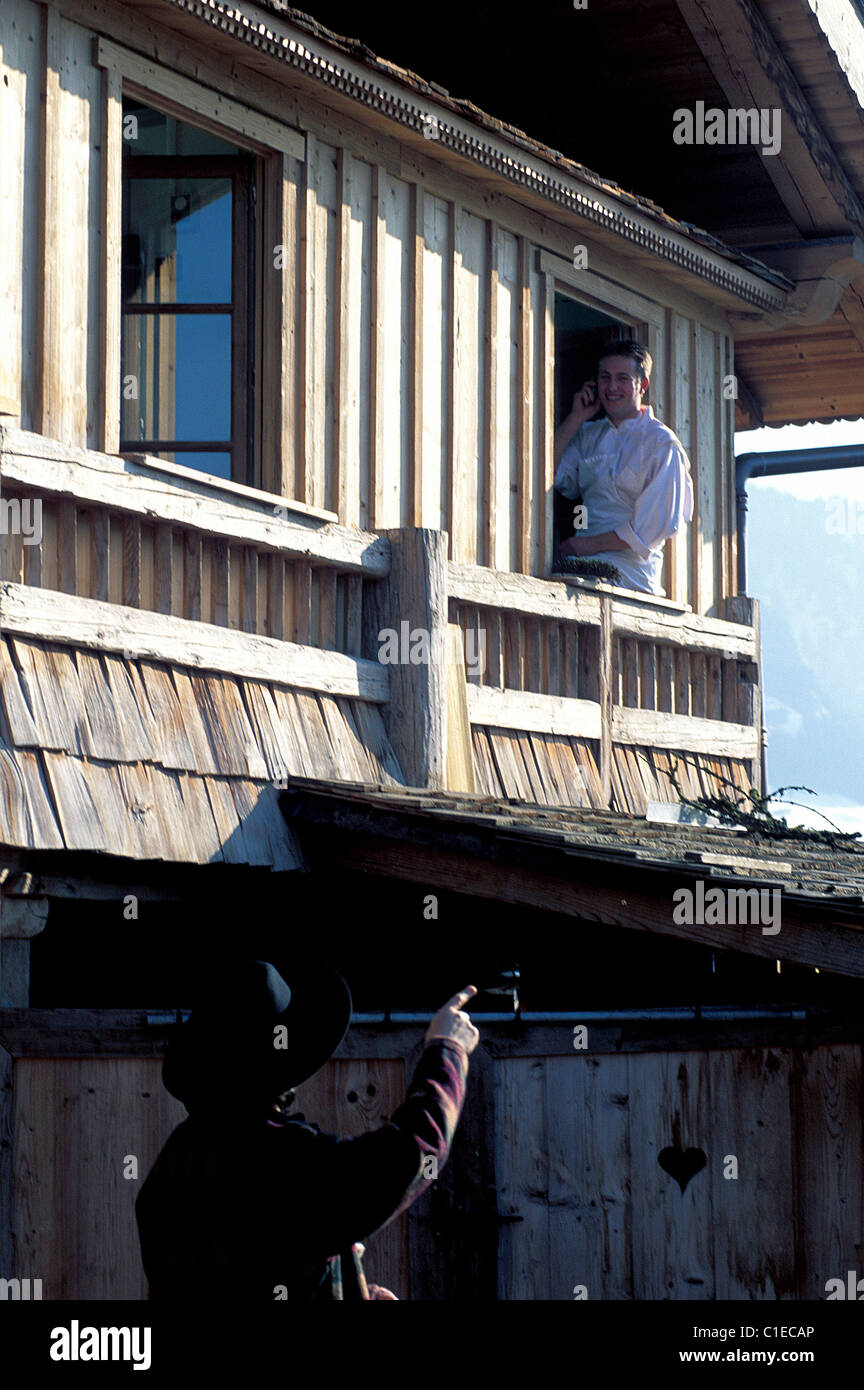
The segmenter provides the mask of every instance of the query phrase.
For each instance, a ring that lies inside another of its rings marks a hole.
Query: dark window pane
[[[231,299],[231,180],[224,177],[187,177],[148,179],[128,178],[125,183],[123,213],[123,297],[125,303],[228,303]]]
[[[123,102],[123,151],[125,155],[139,156],[186,155],[236,155],[244,152],[238,147],[217,136],[158,111],[144,106],[127,97]]]
[[[128,314],[123,316],[121,436],[125,440],[229,441],[231,437],[231,317],[227,314]]]

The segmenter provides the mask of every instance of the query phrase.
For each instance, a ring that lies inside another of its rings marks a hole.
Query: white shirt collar
[[[655,419],[651,405],[645,405],[640,408],[640,414],[623,421],[620,425],[614,426],[619,432],[628,426],[634,426]]]

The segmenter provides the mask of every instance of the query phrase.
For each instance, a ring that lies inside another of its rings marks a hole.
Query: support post
[[[441,790],[446,784],[446,737],[448,626],[447,583],[447,533],[421,528],[399,528],[381,532],[391,543],[392,564],[388,577],[374,584],[364,585],[364,652],[369,658],[382,660],[389,672],[390,698],[384,714],[390,741],[409,786]]]
[[[765,764],[765,730],[763,724],[761,677],[761,650],[760,605],[758,600],[744,595],[726,597],[725,604],[725,617],[730,621],[752,626],[754,630],[754,660],[737,662],[738,674],[738,707],[735,717],[737,722],[756,728],[759,738],[760,756],[749,764],[751,785],[761,792],[766,789]]]
[[[49,903],[47,898],[13,897],[4,894],[0,900],[0,1007],[29,1007],[30,939],[44,929],[47,919]]]
[[[14,1261],[13,1210],[14,1152],[13,1148],[14,1126],[13,1056],[0,1044],[0,1278],[11,1278],[15,1276]]]

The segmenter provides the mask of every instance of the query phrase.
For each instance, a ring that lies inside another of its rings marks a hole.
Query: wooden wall
[[[588,1300],[792,1300],[825,1298],[827,1280],[861,1266],[861,1046],[849,1044],[799,1051],[784,1047],[705,1052],[663,1052],[614,1056],[523,1057],[497,1063],[495,1160],[499,1210],[504,1216],[499,1253],[499,1299],[571,1302],[577,1285],[585,1286]],[[683,1187],[658,1163],[661,1151],[699,1149],[707,1162]],[[728,1155],[738,1158],[737,1178],[726,1177]]]
[[[173,72],[188,72],[239,101],[254,88],[254,106],[306,134],[306,159],[286,154],[265,160],[265,236],[288,249],[281,273],[265,245],[262,266],[265,331],[278,334],[263,358],[274,412],[262,407],[263,454],[258,482],[268,490],[338,511],[341,522],[367,529],[420,525],[449,531],[452,560],[541,575],[548,573],[552,545],[553,313],[555,292],[572,294],[629,323],[648,322],[657,368],[652,399],[658,414],[676,430],[692,458],[698,511],[693,527],[669,546],[666,587],[670,596],[712,614],[734,586],[734,507],[731,432],[733,400],[722,400],[722,375],[731,368],[730,336],[722,313],[627,259],[627,247],[613,254],[570,226],[541,216],[438,159],[431,139],[422,152],[257,73],[253,77],[215,52],[191,57],[167,30],[110,4],[100,8],[100,33],[153,55]],[[115,400],[119,275],[116,247],[120,138],[117,73],[96,66],[84,0],[5,0],[0,17],[4,69],[2,181],[6,234],[0,254],[7,313],[0,349],[0,404],[21,426],[83,447],[116,449],[120,402]],[[565,274],[576,240],[588,247],[591,293]],[[560,257],[562,279],[539,267],[538,248]]]
[[[496,1296],[487,1279],[497,1271],[497,1298],[504,1301],[571,1301],[579,1284],[593,1300],[817,1300],[825,1297],[827,1281],[860,1266],[862,1210],[861,1047],[851,1042],[811,1047],[771,1046],[531,1056],[540,1036],[535,1028],[517,1043],[518,1054],[473,1059],[467,1103],[450,1161],[431,1194],[368,1242],[367,1276],[405,1298],[472,1299]],[[140,1299],[147,1296],[133,1207],[142,1179],[185,1110],[161,1087],[159,1058],[42,1056],[15,1058],[12,1227],[15,1241],[14,1277],[42,1279],[44,1299]],[[399,1040],[392,1037],[380,1055],[336,1060],[298,1091],[297,1108],[327,1131],[356,1136],[382,1125],[403,1099],[406,1073]],[[700,1150],[707,1162],[683,1186],[659,1162],[660,1153],[671,1147]],[[139,1181],[123,1179],[127,1154],[139,1157]],[[480,1272],[466,1285],[466,1271],[476,1264]]]
[[[19,1057],[14,1062],[14,1135],[12,1223],[15,1245],[15,1277],[42,1279],[44,1300],[140,1300],[148,1297],[133,1206],[143,1181],[170,1134],[188,1115],[182,1104],[167,1093],[161,1083],[161,1060],[154,1058]],[[332,1062],[298,1090],[296,1108],[326,1131],[353,1137],[381,1126],[405,1098],[405,1065],[402,1060],[352,1059]],[[369,1281],[381,1283],[402,1298],[410,1297],[408,1270],[408,1218],[405,1214],[370,1240],[364,1266]],[[137,1156],[139,1179],[123,1178],[125,1156]]]

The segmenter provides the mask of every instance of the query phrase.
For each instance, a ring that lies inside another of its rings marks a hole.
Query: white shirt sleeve
[[[554,477],[554,488],[565,497],[571,499],[576,498],[579,494],[578,472],[581,453],[579,442],[581,428],[563,453]]]
[[[687,456],[679,445],[670,442],[661,452],[659,460],[651,471],[648,483],[636,500],[632,520],[615,527],[615,534],[643,559],[649,559],[649,554],[693,518],[693,488]]]

